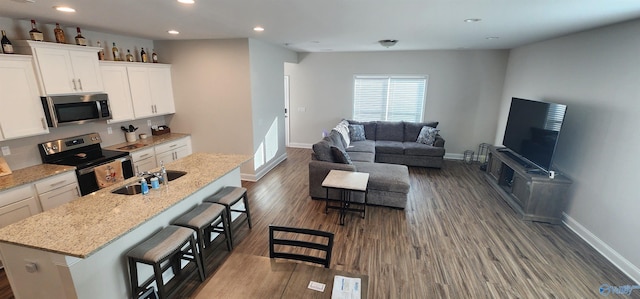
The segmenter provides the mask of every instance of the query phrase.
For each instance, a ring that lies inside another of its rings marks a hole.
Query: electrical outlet
[[[1,149],[3,156],[7,156],[11,154],[10,147],[8,146],[2,146]]]
[[[112,127],[107,127],[107,134],[113,134],[113,132]]]
[[[151,120],[147,120],[147,124],[149,128],[150,127],[152,126],[152,121]]]

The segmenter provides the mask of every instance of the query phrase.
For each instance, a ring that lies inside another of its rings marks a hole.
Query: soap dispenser
[[[168,185],[168,177],[167,172],[164,165],[163,161],[160,162],[161,166],[161,169],[162,183],[166,185]]]
[[[141,186],[141,192],[143,195],[147,195],[149,192],[149,187],[145,178],[143,177],[142,177],[140,182]]]

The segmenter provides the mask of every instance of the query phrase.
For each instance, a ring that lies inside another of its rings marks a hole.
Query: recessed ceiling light
[[[491,40],[496,40],[500,38],[501,37],[493,36],[489,36],[491,37],[487,37],[484,39]]]
[[[465,19],[464,22],[470,23],[479,22],[483,19],[475,18],[468,18],[470,19]]]
[[[257,26],[252,29],[257,32],[261,32],[265,30],[264,28],[260,26]]]
[[[54,6],[53,8],[59,11],[64,12],[76,12],[76,10],[70,7],[66,6]]]
[[[180,34],[179,33],[179,31],[175,30],[169,30],[168,33],[174,35]]]
[[[196,2],[193,0],[176,0],[180,3],[187,4],[193,4]]]

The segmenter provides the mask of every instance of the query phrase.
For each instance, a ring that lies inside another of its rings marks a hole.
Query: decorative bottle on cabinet
[[[149,61],[148,60],[147,54],[144,49],[145,48],[140,48],[142,49],[141,52],[141,61],[145,63]]]
[[[116,46],[115,42],[113,42],[112,52],[114,61],[119,61],[121,60],[119,51],[117,47]]]
[[[54,33],[55,39],[57,43],[62,43],[62,44],[66,43],[64,32],[60,27],[59,23],[56,23],[56,28],[55,26]]]
[[[76,45],[84,46],[88,45],[86,43],[86,39],[82,36],[81,31],[81,30],[78,26],[77,28],[77,36],[75,38]]]
[[[97,41],[97,47],[101,48],[100,49],[98,53],[98,56],[99,60],[104,60],[104,51],[103,49],[100,41]]]
[[[126,61],[130,62],[134,62],[133,55],[131,54],[129,49],[127,49],[126,60]]]
[[[155,49],[153,49],[152,56],[152,62],[154,63],[158,63],[158,56],[155,51]]]
[[[13,47],[9,39],[7,38],[5,30],[1,30],[2,36],[0,43],[2,45],[2,49],[3,53],[8,54],[13,54],[14,52]]]
[[[32,40],[37,41],[42,41],[44,40],[43,33],[37,29],[35,20],[31,20],[31,22],[32,30],[28,32]]]

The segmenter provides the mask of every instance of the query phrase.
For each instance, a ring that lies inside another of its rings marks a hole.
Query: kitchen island
[[[175,218],[202,202],[205,197],[214,193],[223,186],[241,186],[239,166],[249,160],[251,156],[197,153],[165,165],[167,169],[188,172],[183,176],[156,190],[152,190],[149,195],[122,195],[110,193],[114,189],[136,182],[136,177],[87,195],[51,210],[41,213],[0,229],[0,251],[11,286],[17,299],[28,298],[129,298],[128,268],[124,255],[132,247],[167,225]]]

